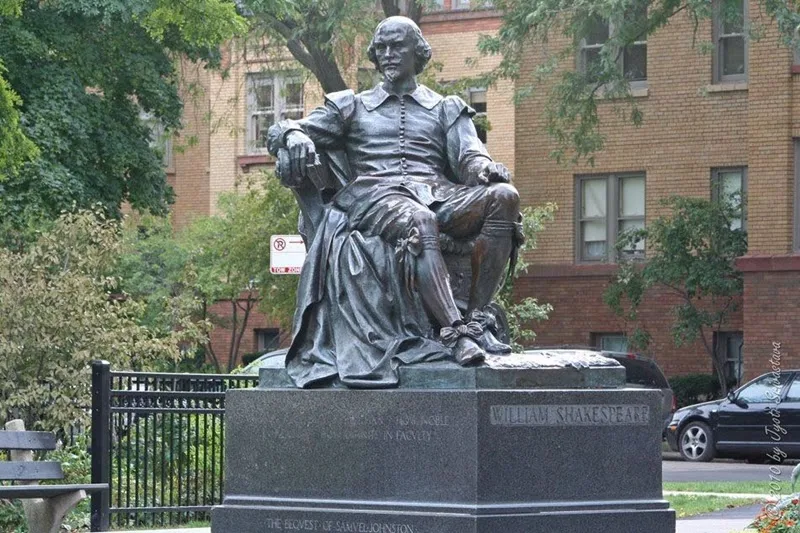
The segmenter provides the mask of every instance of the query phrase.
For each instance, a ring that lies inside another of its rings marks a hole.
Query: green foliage
[[[132,451],[113,455],[112,471],[119,474],[119,486],[111,494],[111,505],[123,507],[134,501],[144,502],[146,497],[149,506],[169,507],[181,502],[219,502],[220,484],[211,480],[219,480],[224,458],[224,422],[216,417],[212,424],[211,415],[187,415],[153,414],[133,417],[127,427],[119,427],[118,449]],[[132,518],[123,525],[123,529],[153,526],[152,517],[139,515],[138,521]],[[192,513],[179,513],[177,521],[192,520]]]
[[[2,0],[0,7],[0,61],[7,70],[0,81],[0,176],[4,176],[0,191],[0,221],[17,229],[38,218],[55,219],[61,211],[101,204],[108,214],[117,216],[124,201],[139,210],[163,213],[173,196],[156,150],[151,147],[149,127],[139,118],[143,109],[173,132],[179,129],[182,106],[178,91],[175,57],[182,56],[215,64],[219,57],[218,45],[245,28],[231,0],[197,0],[190,3],[161,0],[136,0],[124,3],[113,0],[68,0],[56,2]]]
[[[630,84],[620,68],[620,58],[627,46],[638,40],[647,40],[649,36],[667,26],[675,15],[688,16],[694,21],[695,27],[712,16],[712,2],[704,0],[583,0],[496,0],[493,5],[503,13],[502,26],[496,34],[483,36],[478,45],[482,54],[502,56],[500,62],[490,75],[493,79],[505,78],[515,80],[519,97],[523,97],[543,88],[547,93],[545,114],[548,132],[557,145],[551,155],[560,161],[569,156],[573,162],[584,159],[593,164],[593,154],[603,148],[604,137],[600,129],[598,102],[604,100],[611,101],[616,112],[628,117],[633,124],[640,125],[645,118],[641,109],[631,95]],[[777,25],[786,44],[794,49],[798,41],[797,29],[800,25],[800,15],[794,3],[774,0],[762,0],[757,3],[766,20],[771,18]],[[612,21],[615,30],[601,48],[599,60],[584,72],[574,69],[578,44],[597,20]],[[734,20],[735,0],[723,0],[721,13],[724,20]],[[750,39],[756,39],[764,34],[764,28],[753,21],[748,29]],[[539,63],[532,68],[528,65],[531,49],[544,54]],[[566,37],[567,44],[561,48],[551,45],[554,37]],[[693,43],[701,54],[707,46],[695,37]]]
[[[197,218],[180,237],[187,254],[193,289],[205,302],[229,301],[232,319],[222,320],[218,317],[210,317],[216,324],[225,326],[233,331],[229,348],[227,371],[233,370],[238,363],[238,349],[251,312],[256,306],[264,313],[288,328],[294,310],[298,277],[273,275],[269,272],[270,254],[270,236],[274,234],[293,234],[297,232],[298,211],[292,192],[282,186],[274,175],[265,173],[256,181],[245,184],[243,191],[220,195],[217,216]],[[217,361],[217,355],[210,350],[209,355]]]
[[[626,322],[639,328],[638,308],[647,297],[647,290],[658,285],[680,296],[680,303],[673,308],[672,336],[676,346],[684,346],[699,339],[705,347],[720,380],[724,382],[724,361],[719,361],[706,335],[708,331],[720,331],[736,308],[743,289],[742,273],[735,267],[735,260],[747,251],[746,233],[740,229],[732,229],[732,224],[740,215],[741,206],[731,202],[682,197],[664,199],[663,204],[671,209],[671,214],[652,221],[647,228],[627,233],[620,238],[617,246],[620,257],[620,266],[616,277],[604,292],[604,302]],[[624,252],[642,239],[646,242],[648,261],[643,265],[632,260]],[[638,349],[646,350],[647,333],[637,331],[636,340]]]
[[[180,346],[197,340],[197,331],[188,320],[180,320],[181,329],[157,332],[143,326],[144,305],[119,293],[116,279],[110,275],[120,247],[118,223],[104,218],[102,214],[89,212],[61,215],[51,230],[41,234],[35,243],[20,251],[0,249],[0,372],[5,378],[0,384],[0,421],[21,417],[28,428],[62,431],[88,420],[86,408],[90,403],[90,362],[94,359],[106,359],[121,368],[145,369],[162,359],[178,360],[181,356]]]
[[[17,172],[22,164],[36,155],[37,151],[35,146],[25,135],[20,126],[19,105],[22,103],[3,76],[6,70],[1,60],[0,62],[0,201],[2,203],[3,182],[9,175]]]
[[[718,397],[721,389],[719,381],[715,375],[703,374],[687,374],[689,375],[677,376],[669,379],[669,383],[675,397],[678,408],[714,399]]]
[[[506,311],[508,319],[509,335],[514,350],[520,353],[524,348],[521,343],[529,343],[535,339],[535,332],[527,327],[531,322],[536,321],[546,320],[553,308],[551,304],[540,304],[536,298],[528,297],[518,302],[513,302],[513,281],[521,274],[527,272],[529,264],[525,261],[524,254],[537,248],[537,236],[544,228],[546,223],[552,221],[557,207],[556,203],[549,202],[543,206],[527,207],[522,210],[522,222],[525,241],[519,251],[519,258],[514,268],[514,272],[507,279],[497,296],[496,300]]]

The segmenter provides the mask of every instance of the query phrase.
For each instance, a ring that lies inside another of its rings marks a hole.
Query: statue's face
[[[391,82],[415,76],[415,52],[416,38],[412,28],[404,23],[391,21],[380,27],[373,41],[379,68],[387,80]]]

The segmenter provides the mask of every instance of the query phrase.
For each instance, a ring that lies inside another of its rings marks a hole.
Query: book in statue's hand
[[[313,163],[308,164],[307,169],[307,173],[310,179],[317,189],[321,192],[328,190],[334,191],[338,188],[338,184],[329,170],[327,165],[321,161],[320,154],[316,153]]]

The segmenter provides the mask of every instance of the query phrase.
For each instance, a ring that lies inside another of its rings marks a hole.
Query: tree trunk
[[[231,372],[237,366],[238,355],[242,339],[246,331],[247,325],[249,320],[249,316],[255,304],[252,294],[250,294],[244,307],[242,308],[243,314],[241,321],[241,325],[238,330],[234,329],[235,340],[232,349],[232,355],[228,363],[228,372]],[[235,305],[239,306],[238,301]]]
[[[725,361],[721,361],[716,350],[714,345],[709,343],[705,335],[704,329],[701,326],[700,331],[700,336],[707,352],[711,359],[714,372],[720,384],[720,391],[723,397],[727,395],[728,391],[728,387],[725,372]]]

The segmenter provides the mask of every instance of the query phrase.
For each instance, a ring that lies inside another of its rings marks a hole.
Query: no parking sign
[[[270,272],[273,274],[300,274],[303,264],[305,260],[306,252],[304,241],[300,235],[272,235],[270,241]]]

